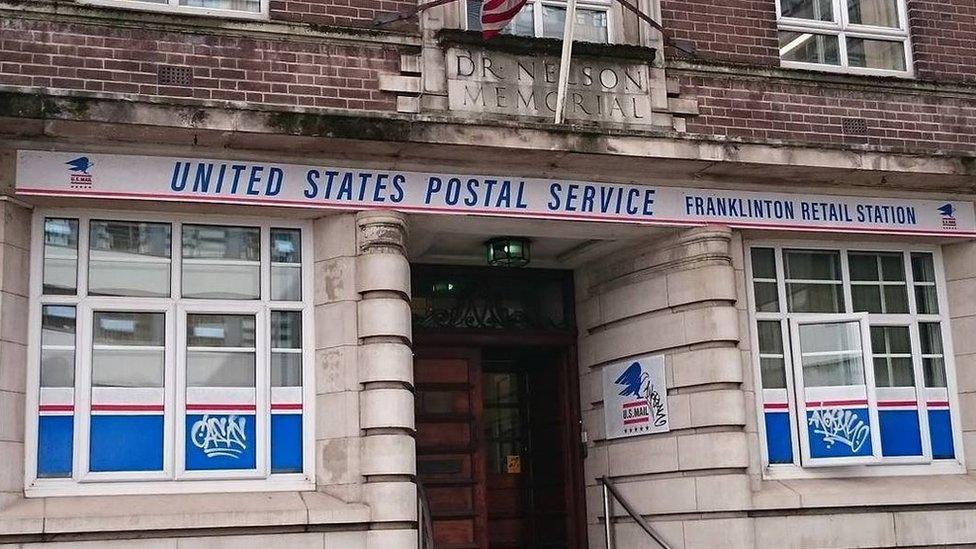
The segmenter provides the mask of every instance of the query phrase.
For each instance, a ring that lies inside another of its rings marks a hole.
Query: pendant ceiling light
[[[492,266],[515,267],[521,267],[527,265],[530,260],[530,240],[525,238],[517,237],[497,237],[491,239],[485,243],[487,263]]]

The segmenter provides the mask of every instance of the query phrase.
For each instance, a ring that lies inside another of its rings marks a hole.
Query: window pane
[[[800,325],[799,330],[804,383],[808,387],[816,387],[854,385],[864,384],[863,366],[859,322],[844,322],[842,323],[808,324]]]
[[[776,279],[775,258],[773,249],[769,248],[751,248],[751,260],[752,274],[753,278]]]
[[[847,0],[849,19],[850,23],[895,28],[899,28],[899,21],[897,0]]]
[[[124,345],[161,346],[165,345],[165,313],[117,312],[94,312],[93,342],[97,345]]]
[[[754,285],[756,304],[756,310],[760,312],[779,312],[778,291],[776,283],[768,282],[756,282]]]
[[[781,31],[778,33],[779,39],[780,56],[782,60],[788,61],[834,65],[840,65],[838,40],[838,36],[812,34],[805,32]]]
[[[182,254],[185,259],[235,260],[246,261],[260,261],[260,229],[255,227],[232,227],[201,225],[184,225],[182,241],[183,247]]]
[[[875,355],[896,354],[911,354],[911,344],[908,326],[871,326],[872,350]]]
[[[790,17],[826,21],[833,21],[832,0],[781,0],[781,15],[784,17]]]
[[[904,71],[906,67],[905,65],[904,42],[876,40],[852,37],[847,37],[848,62],[850,66],[868,68]]]
[[[301,301],[301,269],[300,265],[292,265],[280,266],[276,265],[271,267],[271,291],[273,300],[288,301]]]
[[[218,299],[258,299],[260,295],[260,228],[185,225],[183,229],[183,268],[182,293],[184,297]]]
[[[852,303],[854,312],[882,313],[881,292],[880,286],[851,286],[852,296]]]
[[[892,282],[905,282],[904,261],[904,257],[900,254],[879,254],[881,264],[882,280]]]
[[[535,36],[534,26],[533,7],[529,2],[510,23],[503,29],[502,33],[523,36]],[[467,0],[467,30],[481,30],[481,0]]]
[[[919,333],[921,341],[921,353],[924,355],[943,355],[943,351],[941,335],[940,324],[936,323],[919,323]]]
[[[302,357],[301,353],[281,353],[273,352],[271,359],[271,383],[273,387],[300,387],[302,384]]]
[[[841,281],[841,265],[839,252],[829,251],[818,251],[784,250],[784,265],[787,279]]]
[[[912,360],[910,356],[889,356],[893,355],[911,355],[911,346],[909,328],[905,326],[871,326],[872,351],[874,355],[875,377],[875,384],[879,387],[897,387],[914,386],[914,376]]]
[[[787,288],[787,298],[790,312],[811,313],[838,313],[844,311],[844,302],[841,284],[804,284],[788,283]]]
[[[888,367],[888,359],[884,357],[875,357],[873,360],[875,371],[874,373],[875,377],[875,385],[878,387],[891,387],[891,382]]]
[[[255,387],[255,352],[226,352],[208,351],[187,351],[186,382],[188,387]]]
[[[299,264],[301,261],[301,233],[299,229],[271,229],[271,261],[275,263],[286,263]]]
[[[298,311],[272,311],[271,316],[271,329],[272,341],[271,346],[275,349],[301,349],[301,313]]]
[[[90,225],[90,235],[89,294],[94,295],[137,296],[164,297],[170,295],[171,226],[167,224],[153,223],[102,221],[92,221]]]
[[[850,277],[852,281],[879,281],[880,277],[878,261],[878,256],[874,254],[861,254],[849,253],[848,257],[850,272]]]
[[[41,360],[40,387],[73,387],[74,385],[76,307],[58,306],[43,306],[42,311]]]
[[[785,366],[783,358],[760,358],[762,385],[764,389],[781,389],[786,388]]]
[[[944,363],[942,358],[923,358],[923,368],[925,379],[925,387],[947,387]]]
[[[191,314],[187,317],[187,347],[227,347],[254,348],[256,339],[255,328],[255,317],[251,315],[229,315]]]
[[[911,259],[913,276],[914,282],[935,282],[935,275],[933,257],[931,253],[911,253]]]
[[[260,0],[180,0],[180,6],[190,6],[215,9],[220,9],[258,13],[261,11]]]
[[[76,293],[77,283],[78,231],[78,221],[74,219],[64,219],[46,218],[44,227],[43,293],[47,295],[72,295]]]
[[[757,323],[758,329],[759,349],[761,354],[783,354],[782,335],[780,321],[761,321]]]
[[[935,286],[915,286],[915,295],[917,311],[918,314],[938,314],[939,310],[937,292]]]
[[[578,8],[576,12],[576,22],[574,30],[574,41],[580,41],[604,43],[608,43],[608,21],[607,12],[603,10],[594,10]],[[561,38],[565,29],[566,8],[557,6],[543,5],[543,36],[549,38]]]
[[[887,285],[883,287],[884,305],[884,313],[890,314],[909,313],[908,300],[906,286],[896,285]]]
[[[94,387],[162,387],[164,373],[165,315],[161,313],[95,312],[93,330],[92,383]],[[154,349],[145,347],[158,347]]]
[[[896,387],[915,387],[914,377],[912,359],[907,357],[894,357],[889,359],[892,376],[891,386]]]

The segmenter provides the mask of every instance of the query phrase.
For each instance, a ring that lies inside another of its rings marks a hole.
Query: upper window
[[[31,495],[54,495],[139,492],[151,481],[153,493],[214,490],[206,481],[230,480],[251,482],[251,489],[300,489],[312,486],[311,436],[309,406],[311,300],[309,295],[306,227],[287,222],[194,220],[166,217],[131,219],[50,213],[37,215],[33,270],[38,281],[32,291],[31,340],[31,397],[35,418],[30,422],[27,492]]]
[[[95,5],[134,9],[150,11],[171,12],[249,19],[262,19],[267,17],[269,8],[269,0],[80,0],[80,2]]]
[[[778,0],[779,19],[778,23],[780,56],[783,66],[787,67],[872,74],[909,76],[912,72],[905,0]]]
[[[565,27],[566,6],[567,2],[563,0],[544,1],[538,0],[529,0],[520,12],[502,32],[519,36],[554,38],[561,38]],[[576,10],[576,25],[574,29],[574,40],[601,43],[612,42],[609,17],[611,4],[609,0],[586,0],[578,3]],[[481,0],[465,0],[467,30],[481,30]]]
[[[754,356],[758,374],[765,463],[773,469],[787,467],[816,468],[837,465],[956,463],[958,423],[951,405],[951,357],[948,352],[949,332],[939,272],[938,250],[901,249],[786,247],[756,244],[749,249],[750,293],[754,323]]]

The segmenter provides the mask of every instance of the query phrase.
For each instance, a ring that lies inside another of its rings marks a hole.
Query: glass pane
[[[260,229],[253,227],[232,227],[201,225],[183,225],[182,256],[187,259],[206,259],[252,261],[260,261]]]
[[[162,387],[164,372],[164,350],[126,349],[104,349],[94,348],[92,359],[92,385],[96,387]]]
[[[187,351],[186,382],[188,387],[255,387],[255,352],[227,352],[206,350],[208,351]]]
[[[758,325],[758,331],[759,349],[761,354],[783,354],[782,335],[781,327],[779,321],[761,321],[757,323]]]
[[[842,323],[807,324],[800,325],[799,330],[804,383],[808,387],[816,387],[854,385],[864,385],[864,380],[859,322],[844,322]]]
[[[255,348],[255,317],[251,315],[227,315],[191,314],[187,317],[187,347],[222,347]]]
[[[834,65],[840,65],[838,41],[838,36],[821,35],[804,32],[784,31],[778,31],[779,40],[780,56],[782,60],[788,61]]]
[[[935,277],[933,257],[931,253],[911,253],[911,259],[913,276],[914,282],[935,282]]]
[[[852,281],[880,281],[880,277],[877,254],[861,254],[849,253],[848,257],[850,272],[850,277]]]
[[[918,314],[939,314],[938,298],[936,288],[936,286],[915,286],[915,295],[917,311]]]
[[[273,352],[271,358],[271,382],[273,387],[300,387],[302,384],[302,357],[301,353],[281,353]]]
[[[875,357],[873,360],[875,371],[874,370],[875,380],[875,385],[878,387],[890,387],[891,383],[888,366],[888,359],[884,357]]]
[[[823,21],[833,21],[832,0],[781,0],[781,15],[784,17],[790,17],[808,19]]]
[[[908,326],[871,326],[872,348],[873,353],[877,355],[888,354],[911,354],[911,344]]]
[[[884,303],[884,312],[888,314],[908,313],[909,311],[907,292],[906,286],[900,286],[887,285],[883,287]]]
[[[43,293],[47,295],[72,295],[76,293],[77,283],[78,229],[78,221],[74,219],[64,219],[46,218],[44,227]]]
[[[881,290],[880,286],[862,286],[858,285],[851,287],[852,295],[852,303],[854,312],[882,313]]]
[[[301,263],[301,233],[299,229],[271,229],[271,261],[275,263]]]
[[[608,19],[606,10],[595,10],[578,8],[576,12],[576,21],[574,31],[574,41],[580,41],[604,43],[608,43]],[[543,5],[543,36],[549,38],[562,38],[565,27],[566,8],[557,6]]]
[[[899,28],[899,20],[897,0],[847,0],[849,19],[850,23],[895,28]]]
[[[915,387],[914,377],[912,359],[907,357],[895,357],[890,359],[891,377],[891,386],[896,387]]]
[[[165,345],[165,313],[117,312],[94,312],[93,342],[97,345],[124,345],[161,346]]]
[[[163,297],[170,295],[171,226],[167,224],[130,222],[91,221],[90,235],[89,294],[94,295],[139,296]]]
[[[518,376],[513,373],[485,373],[484,378],[484,401],[486,405],[510,404],[514,404],[518,403]]]
[[[923,368],[925,379],[925,387],[947,387],[945,372],[944,363],[942,358],[923,358]]]
[[[777,284],[772,282],[755,282],[754,289],[756,304],[756,310],[760,312],[779,312],[778,293]]]
[[[904,261],[902,254],[881,254],[880,257],[882,276],[883,281],[896,282],[905,282]]]
[[[42,311],[41,360],[40,387],[73,387],[74,383],[76,310],[75,307],[59,306],[43,306]]]
[[[301,265],[274,265],[271,269],[271,291],[273,300],[290,301],[301,301]]]
[[[271,316],[271,344],[273,348],[301,349],[301,313],[298,311],[272,311]]]
[[[904,43],[899,41],[874,40],[854,37],[847,37],[848,62],[850,66],[857,67],[905,71],[905,62]]]
[[[184,262],[182,272],[182,296],[189,298],[214,299],[260,299],[260,266],[256,264],[252,265],[240,265],[215,263],[188,263]]]
[[[510,23],[503,29],[502,33],[520,36],[535,36],[534,23],[534,15],[532,3],[528,3]],[[467,30],[481,30],[481,0],[467,0]]]
[[[787,280],[826,280],[841,281],[841,270],[840,253],[832,251],[814,251],[784,250],[784,264]]]
[[[763,389],[781,389],[786,388],[786,381],[784,360],[780,358],[760,358],[762,382]]]
[[[941,335],[940,324],[936,323],[919,323],[919,332],[921,343],[921,353],[924,355],[942,355],[943,351]]]
[[[807,284],[787,283],[787,290],[788,303],[790,312],[809,313],[838,313],[844,311],[844,302],[841,284]]]
[[[751,260],[752,274],[753,278],[776,279],[776,272],[775,265],[774,250],[770,248],[753,248],[751,251]]]
[[[214,9],[219,9],[257,13],[261,12],[261,7],[260,0],[180,0],[180,5]]]

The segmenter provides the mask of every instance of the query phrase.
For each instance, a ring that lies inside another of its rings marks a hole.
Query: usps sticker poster
[[[607,439],[619,438],[670,431],[667,404],[667,393],[664,360],[664,355],[648,356],[614,363],[604,368],[604,408]]]

